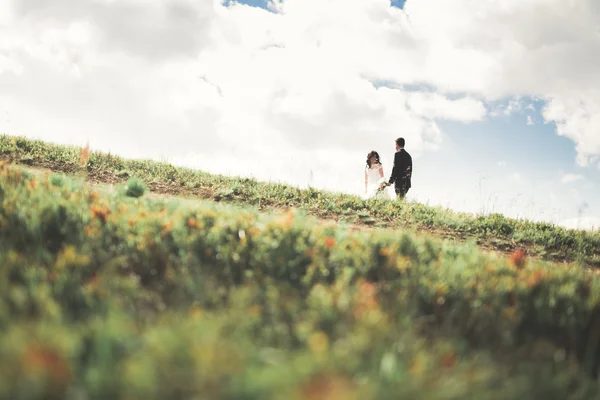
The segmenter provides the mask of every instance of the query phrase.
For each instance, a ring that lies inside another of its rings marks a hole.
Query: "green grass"
[[[412,202],[401,203],[388,200],[364,200],[356,196],[331,193],[310,188],[303,190],[288,185],[260,182],[253,179],[225,177],[147,160],[128,160],[109,154],[92,151],[88,160],[81,167],[81,149],[5,135],[0,137],[0,158],[36,167],[44,167],[59,172],[84,174],[92,182],[116,183],[125,182],[132,177],[143,181],[152,192],[171,195],[190,196],[235,204],[252,206],[267,211],[279,210],[291,207],[302,209],[309,214],[324,219],[331,219],[350,224],[388,228],[402,228],[461,241],[473,241],[485,248],[509,253],[517,248],[525,248],[529,256],[559,262],[574,262],[591,267],[600,267],[600,233],[567,229],[551,224],[512,219],[496,214],[482,216],[462,213]]]
[[[86,176],[42,175],[6,165],[0,168],[0,372],[0,399],[116,398],[305,399],[385,399],[408,398],[445,399],[564,399],[599,398],[599,384],[591,378],[598,370],[600,282],[595,273],[576,265],[567,266],[516,256],[510,259],[481,251],[475,244],[456,244],[433,237],[416,236],[408,230],[356,230],[333,223],[324,225],[305,211],[267,214],[247,206],[155,196],[128,197],[126,179],[113,190],[85,183]],[[254,182],[234,186],[231,179],[189,172],[205,188],[230,189],[235,197],[252,193],[245,185],[258,185],[280,205],[290,192],[289,200],[311,205],[310,199],[357,201],[353,198]],[[146,165],[161,170],[158,163],[115,160],[111,165]],[[405,205],[389,204],[390,209],[419,220]],[[28,152],[44,154],[34,146],[48,146],[34,141]],[[78,173],[76,165],[66,164],[65,171]],[[127,178],[143,176],[130,167]],[[74,148],[70,160],[80,157]],[[90,175],[109,171],[104,167]],[[162,174],[156,180],[165,185]]]

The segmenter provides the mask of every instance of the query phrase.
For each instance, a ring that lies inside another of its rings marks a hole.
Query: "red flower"
[[[509,262],[514,265],[518,267],[523,267],[526,261],[526,255],[525,251],[521,249],[518,249],[512,253],[509,259]]]
[[[332,237],[327,237],[325,240],[325,245],[328,250],[332,248],[336,243],[335,239]]]

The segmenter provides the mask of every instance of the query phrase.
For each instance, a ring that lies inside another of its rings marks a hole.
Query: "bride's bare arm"
[[[365,193],[367,193],[368,177],[366,169],[365,172]]]
[[[383,168],[381,165],[379,169],[380,178],[383,178],[384,176]]]

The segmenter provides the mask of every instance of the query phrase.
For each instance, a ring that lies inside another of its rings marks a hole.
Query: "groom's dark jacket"
[[[396,189],[402,189],[406,191],[411,187],[412,165],[412,159],[409,153],[404,150],[405,149],[401,149],[395,153],[394,159],[394,163],[391,175],[389,181],[390,184],[394,184]]]

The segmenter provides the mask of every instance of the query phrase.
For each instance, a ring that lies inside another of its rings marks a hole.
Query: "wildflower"
[[[543,273],[539,270],[538,270],[528,279],[527,284],[527,286],[532,287],[536,286],[542,279],[543,275]]]
[[[96,204],[92,205],[90,209],[92,214],[92,218],[96,218],[101,220],[104,224],[106,222],[111,211],[107,206],[102,205],[94,205]]]
[[[512,253],[509,259],[509,261],[511,264],[516,266],[520,268],[524,266],[526,261],[526,253],[522,249],[518,249]]]
[[[389,257],[392,253],[392,251],[390,247],[384,247],[380,249],[379,254],[384,257]]]
[[[169,221],[169,222],[163,224],[162,227],[163,231],[166,233],[171,232],[173,228],[173,221]]]
[[[336,242],[334,238],[329,236],[325,240],[325,245],[328,250],[329,250],[334,246]]]
[[[85,167],[89,161],[90,155],[89,143],[87,143],[85,147],[82,148],[80,158],[80,165],[83,167]]]

